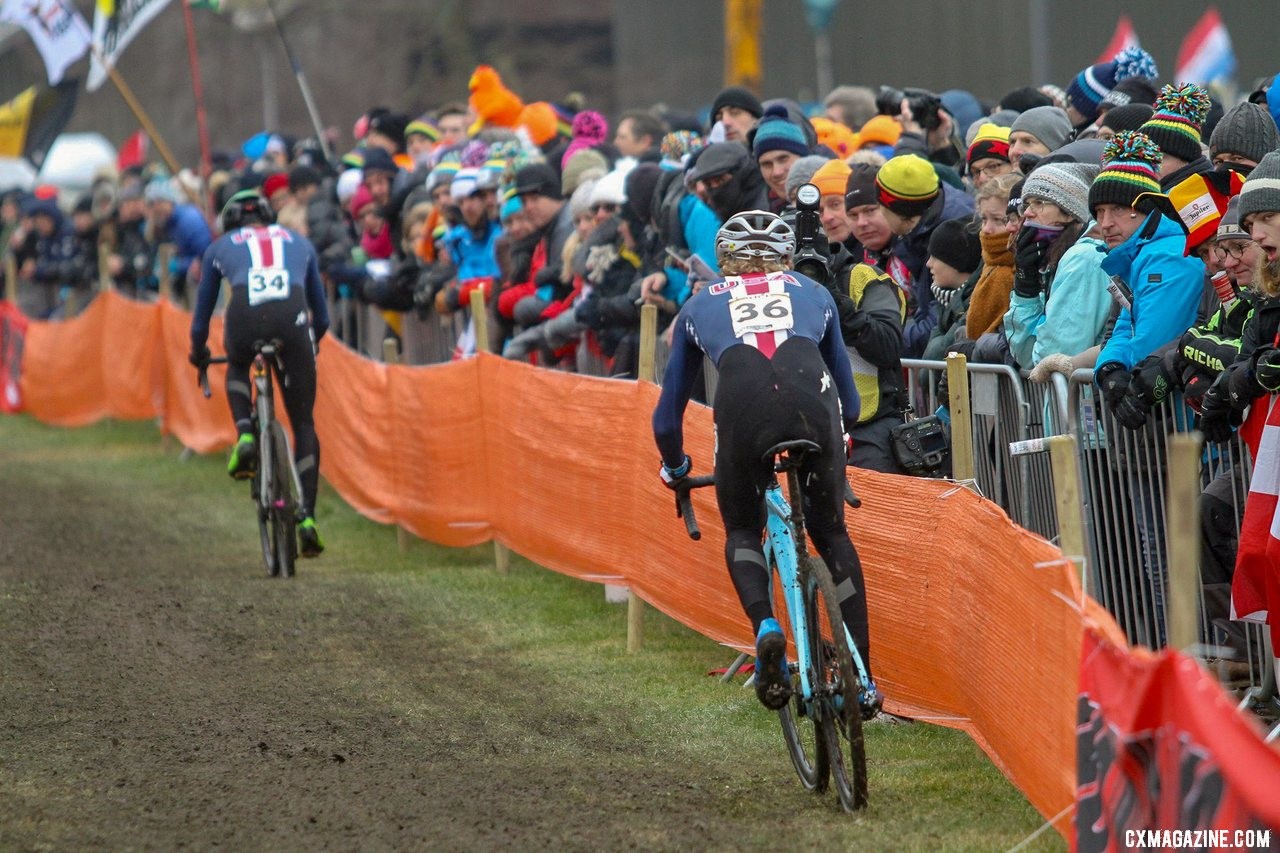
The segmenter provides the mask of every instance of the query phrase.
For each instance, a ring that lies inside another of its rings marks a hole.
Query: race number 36
[[[283,267],[257,267],[250,270],[248,278],[249,305],[256,305],[269,301],[285,299],[288,295],[290,287],[290,279],[288,270]]]
[[[735,297],[728,302],[731,315],[734,335],[740,338],[747,334],[787,330],[793,328],[794,320],[790,295],[786,293],[766,293]]]

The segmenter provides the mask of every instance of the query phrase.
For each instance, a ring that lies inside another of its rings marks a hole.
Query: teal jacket
[[[1060,258],[1047,292],[1031,298],[1010,293],[1010,307],[1004,318],[1004,328],[1012,354],[1019,365],[1028,371],[1047,355],[1058,353],[1074,356],[1100,343],[1111,311],[1112,298],[1107,288],[1109,278],[1101,266],[1106,250],[1105,242],[1082,235]],[[1085,227],[1085,235],[1095,224],[1091,222]]]
[[[1131,308],[1122,308],[1111,336],[1104,346],[1097,362],[1098,369],[1109,363],[1119,363],[1124,369],[1129,369],[1164,345],[1179,338],[1195,324],[1204,284],[1205,266],[1197,257],[1185,257],[1186,235],[1180,224],[1152,211],[1139,229],[1128,240],[1111,250],[1101,264],[1105,272],[1124,281],[1131,293]]]

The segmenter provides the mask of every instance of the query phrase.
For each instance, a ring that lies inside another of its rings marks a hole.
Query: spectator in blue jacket
[[[20,301],[24,310],[28,315],[44,319],[53,315],[62,302],[63,290],[70,287],[76,265],[75,261],[77,242],[73,230],[52,198],[43,199],[32,196],[23,207],[23,215],[31,218],[35,237],[34,254],[24,265],[23,276],[35,284]]]
[[[170,269],[175,290],[182,291],[188,279],[199,282],[201,260],[212,239],[211,231],[202,213],[192,204],[180,202],[172,181],[156,178],[147,185],[144,195],[156,245],[170,242],[176,246]]]

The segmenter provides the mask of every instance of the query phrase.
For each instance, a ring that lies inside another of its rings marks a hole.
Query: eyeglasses
[[[982,167],[970,167],[970,172],[973,177],[993,177],[1010,172],[1013,167],[1011,163],[996,162]]]
[[[1243,253],[1256,243],[1252,240],[1246,240],[1242,241],[1234,241],[1230,243],[1219,243],[1213,247],[1213,253],[1219,262],[1225,261],[1229,257],[1237,261],[1242,259]]]

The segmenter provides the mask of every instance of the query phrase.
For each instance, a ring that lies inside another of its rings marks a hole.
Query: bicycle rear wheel
[[[297,541],[296,532],[298,497],[292,470],[292,463],[288,442],[282,425],[273,419],[270,425],[271,471],[270,507],[272,534],[277,574],[284,577],[294,576],[297,553]]]
[[[778,714],[785,742],[794,767],[805,789],[820,792],[827,790],[830,771],[828,743],[821,733],[818,717],[814,715],[812,703],[806,703],[802,681],[797,666],[792,663],[792,700],[787,706],[779,710]],[[804,615],[807,622],[807,633],[810,638],[819,637],[819,623],[812,608],[806,608]]]
[[[260,542],[264,562],[269,576],[274,577],[280,572],[276,556],[275,532],[269,496],[272,485],[272,461],[274,457],[269,431],[258,429],[256,423],[254,433],[257,437],[258,453],[257,468],[250,481],[251,495],[254,501],[260,536]]]
[[[830,769],[841,805],[847,812],[863,808],[868,804],[868,783],[861,711],[858,699],[858,682],[851,653],[845,638],[845,627],[834,584],[828,569],[821,559],[806,555],[808,574],[814,582],[810,584],[807,610],[824,623],[833,639],[827,642],[816,630],[811,634],[818,671],[820,704],[819,727],[829,755]],[[842,748],[842,736],[848,744],[848,762]]]

